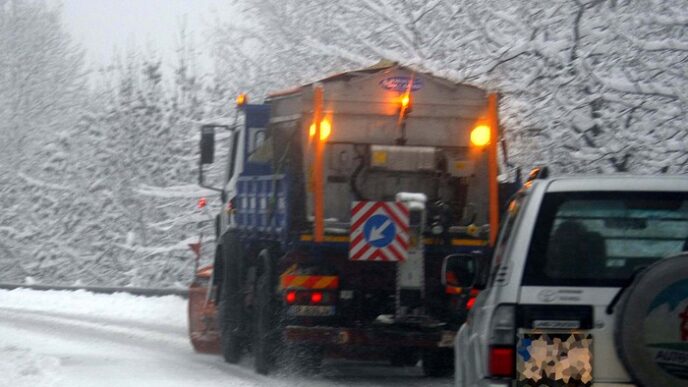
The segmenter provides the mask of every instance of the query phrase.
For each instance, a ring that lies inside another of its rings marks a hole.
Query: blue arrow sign
[[[374,247],[379,248],[384,248],[392,242],[396,236],[396,227],[393,221],[388,216],[380,214],[376,214],[368,219],[363,226],[364,235],[367,242]]]

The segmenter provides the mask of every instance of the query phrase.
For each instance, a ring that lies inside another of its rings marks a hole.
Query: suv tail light
[[[509,377],[513,376],[515,369],[514,370],[515,356],[514,347],[490,347],[489,356],[489,372],[491,377]]]
[[[516,335],[515,318],[516,310],[514,305],[499,305],[494,312],[490,327],[489,342],[490,346],[488,362],[490,376],[495,377],[512,377],[515,370],[515,343]]]

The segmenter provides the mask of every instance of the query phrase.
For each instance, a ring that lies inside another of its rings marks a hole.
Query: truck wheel
[[[452,349],[434,349],[432,350],[424,350],[422,356],[422,366],[424,375],[430,377],[440,377],[452,375],[454,371],[453,364],[454,358]]]
[[[265,272],[259,276],[256,286],[256,299],[254,345],[254,367],[256,372],[260,374],[267,375],[271,369],[274,363],[274,355],[276,348],[276,340],[272,306],[271,301],[272,296],[271,291],[269,273]]]
[[[237,330],[237,324],[228,317],[236,313],[234,310],[236,308],[229,306],[230,302],[227,301],[226,297],[223,297],[218,309],[220,318],[219,323],[221,331],[221,348],[223,356],[226,362],[233,364],[237,364],[240,359],[241,351],[241,347],[239,343],[239,338],[235,331]]]
[[[241,316],[241,300],[239,294],[239,275],[237,265],[232,263],[235,260],[229,260],[229,262],[225,262],[224,275],[221,285],[221,291],[220,302],[218,308],[218,319],[221,336],[221,349],[225,361],[232,364],[236,364],[240,360],[241,354],[241,345],[239,331],[239,324]]]

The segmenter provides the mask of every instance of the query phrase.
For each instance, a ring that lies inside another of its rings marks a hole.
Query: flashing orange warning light
[[[398,97],[399,113],[401,118],[406,118],[411,111],[413,107],[413,102],[412,97],[409,90]]]
[[[237,96],[235,101],[237,107],[243,107],[248,101],[248,97],[246,93],[242,93]]]
[[[489,126],[485,124],[479,124],[473,128],[470,134],[470,140],[472,145],[479,147],[483,147],[489,144],[491,139],[490,140],[491,134],[491,130]]]
[[[403,94],[400,100],[401,108],[405,110],[407,110],[410,104],[410,96],[408,93],[404,93],[406,94]]]
[[[331,134],[332,130],[332,125],[328,119],[323,119],[320,123],[320,141],[326,141]],[[315,136],[316,128],[314,123],[312,123],[309,128],[309,136],[311,137]]]

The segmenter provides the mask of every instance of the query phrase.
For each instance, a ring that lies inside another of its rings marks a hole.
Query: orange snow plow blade
[[[189,289],[188,320],[189,328],[189,334],[192,345],[195,351],[203,353],[220,353],[220,341],[219,330],[216,317],[216,307],[210,296],[209,285],[210,287],[212,272],[212,265],[201,267],[196,273],[194,279]]]

